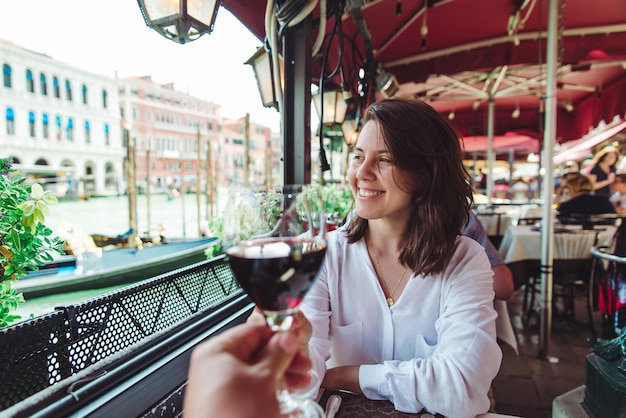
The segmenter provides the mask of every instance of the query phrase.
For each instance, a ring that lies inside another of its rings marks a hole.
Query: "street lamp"
[[[251,65],[253,69],[257,83],[262,102],[264,107],[275,107],[278,111],[278,94],[277,87],[282,89],[284,77],[284,67],[282,58],[279,57],[280,86],[277,86],[274,76],[272,56],[264,47],[260,47],[245,63]]]
[[[166,38],[178,43],[183,44],[197,39],[204,34],[211,33],[214,23],[221,1],[219,0],[137,0],[139,6],[145,21],[146,25],[153,29]]]

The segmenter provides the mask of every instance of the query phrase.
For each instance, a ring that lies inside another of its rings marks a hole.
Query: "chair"
[[[559,235],[563,233],[580,235],[580,239],[559,239],[560,248],[555,253],[552,265],[553,271],[553,310],[557,312],[559,302],[561,302],[563,317],[570,320],[575,320],[575,299],[577,289],[581,288],[587,291],[594,266],[588,250],[597,244],[598,233],[583,231],[559,230],[554,233]],[[522,305],[522,324],[527,327],[531,319],[537,313],[535,309],[536,294],[540,293],[541,277],[541,268],[539,260],[530,260],[526,266],[528,277],[524,290],[524,295]],[[592,312],[588,309],[590,322],[593,322]],[[571,253],[574,257],[568,257]]]
[[[589,282],[587,304],[588,315],[592,320],[594,310],[599,310],[601,301],[605,312],[609,302],[609,289],[607,285],[607,271],[610,263],[626,263],[626,258],[613,255],[608,252],[609,247],[594,247],[591,249],[592,259],[591,274]],[[611,339],[613,331],[609,331],[608,327],[612,327],[611,320],[611,316],[607,314],[603,318],[602,330],[600,334],[601,338]],[[597,334],[594,321],[590,320],[591,333],[594,340],[597,338]]]

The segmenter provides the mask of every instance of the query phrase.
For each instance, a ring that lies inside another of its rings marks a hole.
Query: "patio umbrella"
[[[492,149],[495,135],[513,131],[542,139],[544,146],[544,168],[551,174],[553,146],[558,136],[563,141],[579,138],[602,120],[609,121],[626,111],[626,101],[622,92],[626,86],[626,3],[612,0],[488,0],[387,0],[353,1],[322,3],[329,11],[320,15],[320,6],[314,7],[310,19],[296,27],[310,25],[313,36],[323,27],[323,45],[313,59],[303,64],[286,58],[292,74],[285,74],[285,93],[297,86],[319,83],[319,78],[331,78],[367,104],[384,96],[372,86],[379,84],[385,94],[415,95],[430,101],[441,112],[455,111],[452,123],[467,136],[486,135]],[[262,40],[265,35],[265,2],[251,2],[244,0],[223,0],[223,4]],[[545,224],[545,271],[551,272],[551,182],[548,175],[544,177]],[[292,54],[293,44],[306,30],[285,29],[286,54]],[[312,40],[301,40],[300,47],[311,49]],[[285,107],[293,114],[297,101]],[[294,113],[307,116],[304,106]],[[519,106],[518,117],[511,117]],[[307,70],[298,72],[299,65]],[[301,129],[311,126],[306,122]]]

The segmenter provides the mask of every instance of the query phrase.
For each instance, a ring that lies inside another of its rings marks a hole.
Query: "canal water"
[[[57,204],[50,206],[51,214],[47,218],[45,223],[57,237],[70,225],[74,230],[86,235],[97,234],[116,236],[129,230],[129,205],[127,196],[112,196],[110,197],[98,197],[87,200],[69,201],[61,201]],[[150,205],[145,195],[137,196],[137,222],[140,235],[146,235],[149,228],[154,228],[160,225],[166,238],[198,238],[198,218],[203,222],[207,219],[206,199],[201,195],[200,216],[198,214],[196,194],[189,194],[172,199],[164,194],[150,195]],[[56,306],[68,305],[87,300],[124,286],[65,293],[28,300],[14,312],[24,319],[53,311]],[[214,209],[214,215],[221,215],[222,208],[226,204],[228,190],[219,190]],[[155,228],[151,233],[157,235]]]
[[[127,196],[112,196],[108,197],[95,197],[87,200],[61,201],[57,204],[50,206],[51,214],[46,220],[46,225],[58,234],[60,230],[69,224],[84,231],[87,235],[98,234],[115,236],[126,232],[129,228],[129,201]],[[178,238],[185,237],[189,238],[198,237],[198,219],[202,222],[207,221],[207,206],[205,197],[201,195],[199,212],[195,194],[188,194],[171,199],[165,194],[150,195],[149,203],[145,195],[137,196],[136,214],[139,235],[146,235],[149,230],[154,233],[158,226],[164,228],[165,237]],[[219,190],[213,211],[214,215],[221,215],[221,208],[225,205],[227,197],[227,190]]]

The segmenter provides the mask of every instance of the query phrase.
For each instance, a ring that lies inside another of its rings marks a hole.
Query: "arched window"
[[[29,134],[32,139],[36,136],[35,123],[36,119],[35,118],[35,114],[33,111],[29,111],[28,114],[28,119],[29,125],[28,123],[29,129]]]
[[[60,85],[57,77],[55,75],[53,78],[53,83],[54,95],[56,98],[60,98]]]
[[[102,100],[103,108],[107,108],[108,104],[108,95],[107,91],[103,89],[102,92]]]
[[[85,139],[85,143],[90,143],[91,140],[90,135],[90,125],[89,121],[85,121],[84,125]]]
[[[87,86],[83,84],[82,87],[82,96],[83,104],[88,104],[88,97],[87,93],[88,91]]]
[[[26,87],[28,92],[33,93],[34,93],[34,81],[32,71],[29,69],[27,69],[26,72]]]
[[[43,136],[45,139],[49,139],[49,118],[48,114],[44,113],[42,115],[42,126]]]
[[[66,98],[68,101],[72,101],[72,93],[71,84],[69,80],[66,80],[65,84],[66,94]]]
[[[4,87],[8,88],[12,88],[12,76],[11,78],[12,71],[11,66],[7,64],[3,64],[3,83]]]
[[[47,91],[47,82],[46,77],[44,73],[40,73],[40,86],[41,94],[45,96],[47,96],[48,92]]]
[[[15,135],[15,122],[14,120],[15,116],[13,108],[9,107],[7,107],[6,112],[6,120],[7,134],[10,135]]]

